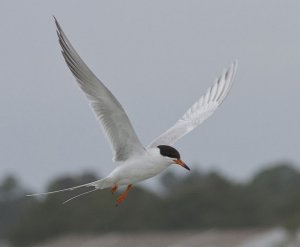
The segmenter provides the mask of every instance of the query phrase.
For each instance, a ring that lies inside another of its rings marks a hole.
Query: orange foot
[[[118,188],[118,185],[116,184],[112,186],[114,187],[111,188],[111,193],[114,194]]]
[[[118,197],[116,202],[115,205],[117,206],[127,197],[128,193],[132,187],[132,184],[129,184],[124,192]]]

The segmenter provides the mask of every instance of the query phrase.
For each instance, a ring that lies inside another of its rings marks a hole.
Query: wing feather
[[[223,71],[220,77],[216,79],[214,83],[198,101],[194,103],[178,121],[170,128],[165,132],[155,139],[148,147],[155,147],[159,145],[171,145],[173,144],[182,137],[194,129],[213,114],[214,112],[223,101],[227,95],[230,90],[237,68],[237,60],[231,64],[231,66],[227,70]]]
[[[85,94],[98,120],[102,125],[105,133],[111,145],[115,162],[116,161],[123,161],[138,153],[146,152],[138,138],[134,130],[126,113],[121,105],[113,95],[88,67],[80,57],[73,47],[64,33],[55,17],[54,17],[57,29],[57,34],[59,39],[59,43],[62,49],[62,54],[69,68],[76,79],[78,84]]]

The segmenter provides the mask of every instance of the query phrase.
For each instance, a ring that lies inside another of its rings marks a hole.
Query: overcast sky
[[[238,72],[232,89],[225,102],[206,122],[175,145],[190,168],[206,170],[216,169],[233,178],[241,180],[248,178],[259,169],[277,161],[291,161],[300,168],[300,72],[300,28],[299,1],[252,0],[248,1],[153,0],[101,1],[37,1],[0,1],[0,69],[1,73],[0,94],[0,178],[9,173],[16,174],[23,182],[35,190],[42,191],[50,180],[59,175],[80,174],[84,171],[96,171],[98,175],[104,175],[113,169],[112,156],[106,140],[85,98],[78,88],[60,53],[52,15],[56,16],[64,30],[80,55],[119,100],[126,110],[142,142],[146,145],[154,138],[169,127],[202,95],[224,68],[237,58],[239,62]],[[183,174],[187,171],[174,166],[169,168]]]

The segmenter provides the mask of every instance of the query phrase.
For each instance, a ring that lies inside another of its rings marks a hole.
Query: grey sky
[[[217,169],[231,177],[242,179],[249,177],[254,171],[277,160],[289,160],[300,166],[299,138],[300,134],[300,62],[299,1],[210,1],[173,1],[146,1],[140,0],[130,1],[36,1],[0,1],[0,30],[1,34],[0,59],[1,82],[0,87],[0,151],[0,178],[9,173],[17,174],[25,183],[40,191],[54,176],[66,174],[78,174],[85,170],[92,170],[104,175],[113,168],[110,149],[93,114],[63,60],[57,40],[52,14],[57,17],[64,30],[79,53],[96,74],[112,91],[127,111],[140,138],[145,145],[175,122],[193,102],[201,96],[223,69],[237,57],[239,61],[239,70],[233,88],[223,105],[200,127],[176,144],[184,160],[194,169]],[[178,167],[169,167],[179,172],[186,173]]]

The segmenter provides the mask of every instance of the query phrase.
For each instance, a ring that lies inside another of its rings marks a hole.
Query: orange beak
[[[175,163],[179,165],[188,170],[190,170],[190,169],[181,159],[178,159],[174,160]]]

